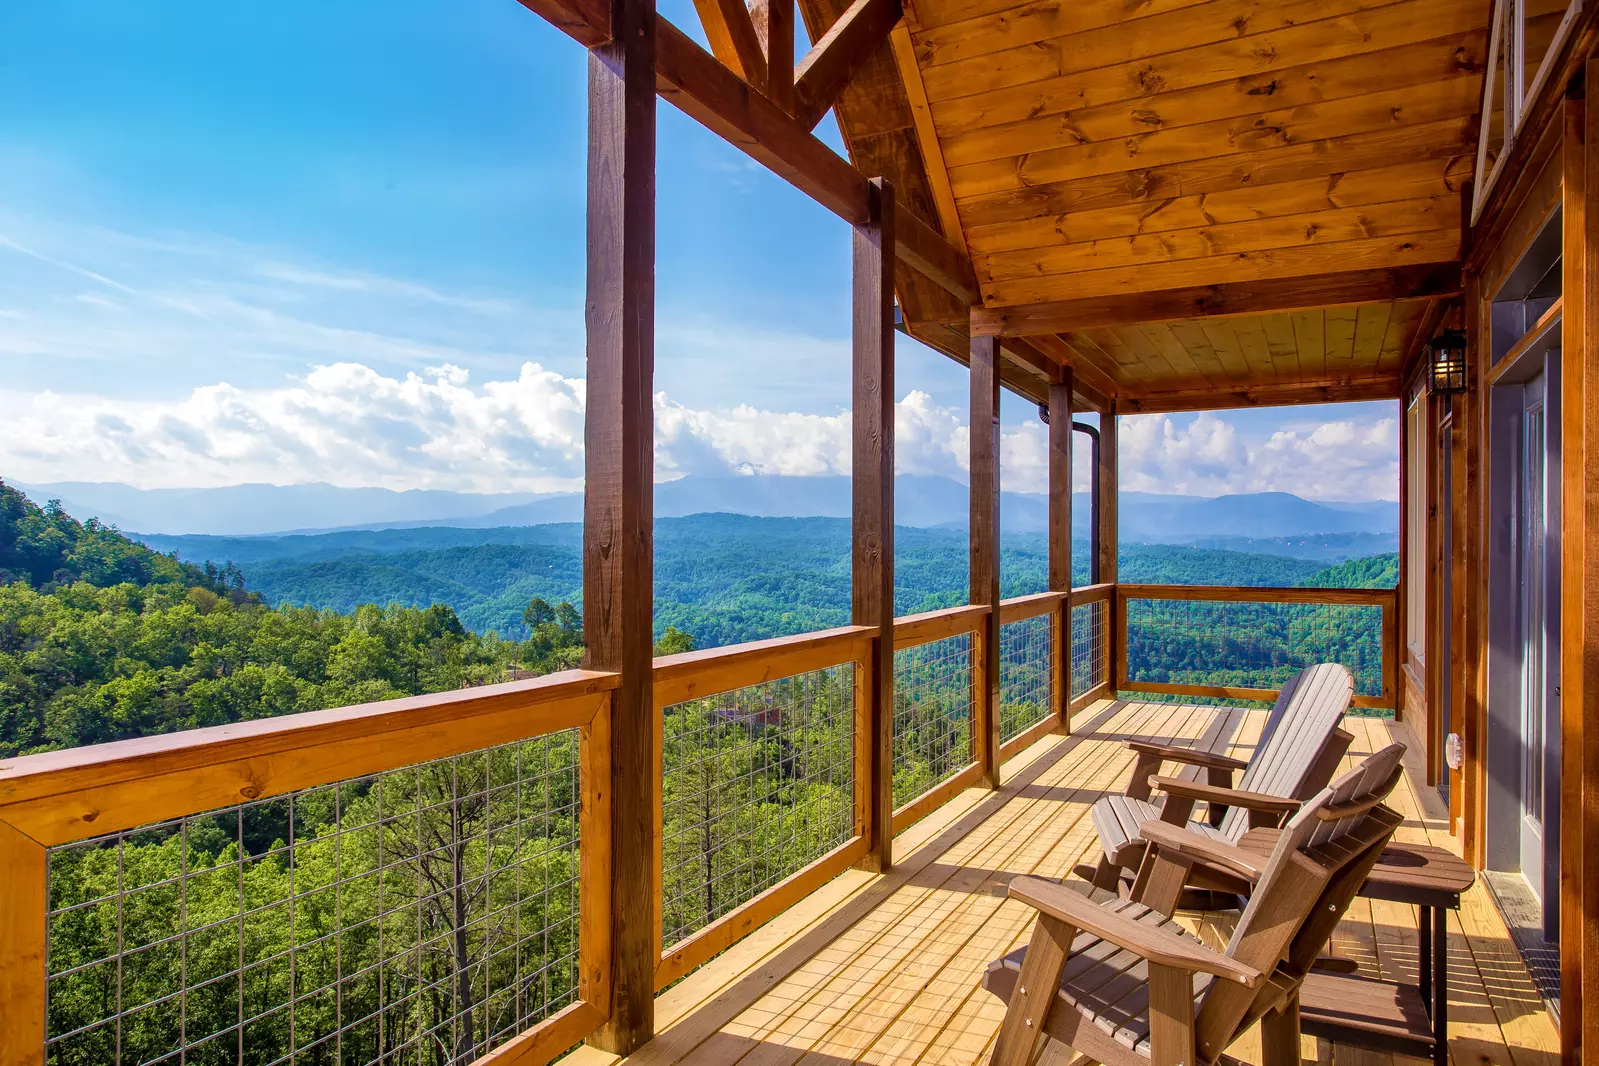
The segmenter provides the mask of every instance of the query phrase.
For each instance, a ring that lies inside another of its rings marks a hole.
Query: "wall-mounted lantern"
[[[1466,358],[1467,340],[1464,330],[1448,329],[1432,339],[1428,345],[1430,361],[1430,391],[1435,394],[1446,395],[1465,391],[1468,383]]]

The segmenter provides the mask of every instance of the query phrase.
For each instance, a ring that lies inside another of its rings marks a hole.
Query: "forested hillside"
[[[192,818],[65,850],[52,859],[51,1011],[52,1063],[91,1066],[116,1056],[154,1058],[173,1045],[176,960],[163,945],[180,919],[193,930],[182,972],[191,988],[184,1025],[227,1037],[190,1061],[223,1062],[246,1015],[252,1062],[281,1058],[312,1035],[337,1033],[345,1056],[367,1062],[419,1047],[420,1034],[454,1034],[429,1044],[437,1061],[470,1060],[524,1020],[548,1015],[576,993],[577,749],[570,731]],[[54,505],[40,508],[0,482],[0,757],[460,687],[562,669],[581,657],[579,531],[574,525],[501,530],[407,530],[278,538],[180,538],[169,556],[94,522],[81,524]],[[853,680],[846,666],[670,707],[663,716],[663,925],[668,944],[694,932],[845,841],[853,828]],[[840,624],[848,619],[848,522],[703,515],[659,523],[656,561],[658,654]],[[1129,659],[1141,676],[1261,684],[1308,656],[1347,659],[1369,683],[1373,634],[1361,619],[1217,604],[1134,620]],[[951,660],[935,643],[897,659],[895,803],[910,799],[971,759],[964,650]],[[1327,567],[1287,557],[1169,546],[1126,545],[1120,571],[1126,582],[1360,585],[1393,581],[1393,555]],[[899,613],[965,601],[965,532],[905,528],[896,534]],[[1001,665],[1001,727],[1015,733],[1049,714],[1047,660],[1025,655]],[[1043,539],[1021,536],[1003,542],[1002,581],[1008,596],[1044,587]],[[341,988],[336,1012],[315,992],[284,1010],[284,966],[293,965],[295,989]],[[126,997],[153,1005],[106,1024]],[[308,904],[341,885],[338,909]],[[453,989],[449,996],[418,996],[420,987]],[[169,886],[183,882],[181,919]]]
[[[446,528],[340,532],[321,535],[253,538],[145,537],[147,543],[191,561],[232,560],[241,565],[251,586],[273,603],[305,605],[347,612],[364,603],[451,604],[468,630],[514,638],[522,634],[521,612],[531,597],[578,602],[581,594],[581,526],[561,524],[484,530]],[[669,624],[694,635],[698,646],[710,647],[845,624],[849,613],[849,522],[837,518],[788,519],[711,514],[657,521],[655,552],[657,630]],[[1290,585],[1315,582],[1323,564],[1306,559],[1170,545],[1123,545],[1119,571],[1126,582]],[[966,531],[901,527],[896,530],[896,613],[904,614],[967,602],[968,584]],[[1041,535],[1011,535],[1002,540],[1002,593],[1009,596],[1039,591],[1046,587],[1047,552]],[[1086,544],[1078,543],[1076,583],[1088,582]]]

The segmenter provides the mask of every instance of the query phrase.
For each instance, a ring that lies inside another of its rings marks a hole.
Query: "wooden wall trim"
[[[1561,750],[1560,951],[1562,1006],[1561,1052],[1563,1063],[1578,1063],[1582,1047],[1599,1048],[1599,1028],[1589,993],[1599,987],[1599,781],[1599,728],[1594,728],[1594,705],[1599,702],[1599,500],[1594,495],[1592,463],[1599,457],[1599,296],[1599,212],[1589,206],[1599,202],[1599,111],[1575,95],[1565,101],[1562,118],[1563,254],[1564,314],[1562,320],[1561,400],[1562,479],[1561,490]],[[1589,62],[1586,85],[1599,77],[1599,62]]]

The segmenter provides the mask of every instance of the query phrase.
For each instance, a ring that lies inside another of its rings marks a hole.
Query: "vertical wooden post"
[[[857,707],[856,726],[870,738],[869,759],[856,769],[868,795],[866,826],[867,851],[859,866],[881,873],[890,869],[892,858],[893,577],[894,385],[894,191],[881,177],[868,181],[868,220],[855,227],[853,239],[853,432],[852,475],[853,505],[852,616],[854,624],[880,627],[873,649],[866,705]]]
[[[1564,1064],[1579,1062],[1582,1048],[1599,1049],[1599,1024],[1587,993],[1599,988],[1599,729],[1592,725],[1599,694],[1599,502],[1589,461],[1599,461],[1599,318],[1594,288],[1599,282],[1599,210],[1588,210],[1588,202],[1599,202],[1599,162],[1592,157],[1599,140],[1599,108],[1589,109],[1579,94],[1565,100],[1563,139],[1563,291],[1561,381],[1561,490],[1560,689],[1561,696],[1560,895],[1561,1053]],[[1599,61],[1588,61],[1586,84],[1599,84]]]
[[[612,696],[611,942],[612,958],[610,1017],[589,1042],[612,1053],[629,1054],[653,1036],[654,977],[661,950],[657,938],[660,885],[653,838],[662,788],[652,693],[653,353],[655,242],[655,13],[653,0],[613,0],[613,40],[590,53],[589,78],[586,462],[583,595],[586,666],[620,672],[620,686]]]
[[[44,847],[6,823],[0,822],[0,937],[0,1053],[0,1066],[43,1066],[47,1011],[46,974],[47,853]]]
[[[1060,732],[1068,735],[1071,729],[1072,675],[1071,652],[1072,647],[1070,593],[1073,584],[1072,571],[1072,402],[1073,382],[1071,368],[1065,367],[1050,385],[1048,393],[1049,427],[1048,495],[1048,588],[1065,593],[1057,609],[1052,655],[1054,703]]]
[[[1118,515],[1119,474],[1118,457],[1118,427],[1115,399],[1110,399],[1100,415],[1099,460],[1095,473],[1097,556],[1095,563],[1098,583],[1118,583],[1119,532]],[[1106,635],[1107,675],[1110,685],[1110,698],[1116,698],[1118,687],[1126,678],[1126,603],[1118,592],[1110,602]]]
[[[1403,721],[1406,686],[1404,679],[1408,639],[1407,629],[1408,587],[1410,508],[1409,495],[1412,490],[1409,477],[1409,420],[1406,396],[1403,389],[1398,404],[1398,492],[1399,508],[1396,598],[1395,639],[1384,647],[1384,655],[1393,657],[1393,673],[1395,680],[1394,709],[1396,721]]]
[[[1000,785],[1000,701],[999,448],[999,347],[998,338],[972,336],[970,350],[969,481],[970,500],[969,533],[970,603],[991,608],[976,636],[972,668],[974,732],[981,784],[992,789]]]

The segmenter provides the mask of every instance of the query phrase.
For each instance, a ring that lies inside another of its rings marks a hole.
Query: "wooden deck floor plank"
[[[1126,774],[1112,748],[1095,771],[1082,765],[1074,778],[1068,768],[1046,787],[1025,790],[1010,802],[1024,807],[1024,813],[1007,825],[1003,833],[985,841],[975,853],[970,867],[954,870],[933,896],[925,897],[906,928],[895,932],[919,938],[914,945],[879,942],[873,961],[840,998],[846,1008],[829,1024],[825,1037],[812,1045],[813,1058],[825,1056],[828,1061],[855,1061],[874,1044],[877,1036],[913,1002],[921,988],[968,942],[990,924],[1005,901],[994,894],[1003,889],[999,872],[1030,872],[1044,855],[1055,849],[1086,812],[1086,806],[1074,818],[1062,817],[1060,804],[1054,804],[1043,794],[1067,780],[1094,790],[1114,787],[1115,776]],[[760,1061],[783,1061],[780,1056],[762,1056]],[[828,1015],[838,1010],[837,1001],[827,1007]]]
[[[874,961],[866,953],[878,937],[897,926],[919,901],[937,891],[938,885],[914,884],[935,856],[931,852],[911,858],[891,877],[900,882],[891,893],[823,949],[782,978],[767,994],[725,1025],[727,1031],[762,1044],[728,1061],[758,1062],[801,1039],[808,1019],[795,1019],[815,1000],[825,1009],[859,988],[839,988],[833,978],[851,978],[851,966],[864,970]],[[1010,795],[993,796],[998,805],[980,824],[951,843],[936,847],[936,859],[956,868],[979,861],[983,848],[1014,828],[1013,823],[1025,808],[1012,807]],[[1109,757],[1092,743],[1081,743],[1056,764],[1045,768],[1031,784],[1045,786],[1083,776],[1087,760],[1102,761]],[[1125,708],[1104,724],[1114,727],[1134,724],[1130,719],[1156,721],[1158,717],[1143,708]],[[692,1051],[695,1061],[719,1062],[731,1048],[714,1049],[682,1047],[684,1056]]]
[[[1000,875],[982,879],[981,890],[961,899],[948,915],[940,914],[927,947],[922,950],[922,962],[935,964],[930,973],[926,966],[896,967],[887,980],[862,999],[850,1024],[843,1028],[848,1038],[819,1045],[817,1051],[833,1059],[861,1058],[872,1045],[858,1046],[862,1040],[873,1036],[871,1018],[890,1027],[915,1001],[922,988],[953,959],[970,950],[973,938],[982,938],[976,949],[983,957],[970,965],[979,968],[994,956],[996,914],[1007,904],[1000,894],[1008,876],[1026,872],[1047,872],[1041,864],[1062,848],[1062,843],[1084,820],[1088,804],[1053,801],[1047,788],[1025,791],[1012,802],[1032,805],[1020,839],[1011,843],[1003,860],[992,850],[985,858],[983,869]],[[1112,754],[1093,778],[1073,780],[1074,790],[1086,785],[1090,791],[1116,786],[1117,780],[1124,780],[1130,760],[1121,756],[1120,746],[1104,745]],[[1144,727],[1161,718],[1140,707]],[[1169,718],[1162,729],[1169,735],[1182,735]],[[1064,873],[1070,863],[1060,863],[1060,872]]]
[[[1003,1013],[1002,1004],[978,985],[986,962],[1026,941],[1032,912],[997,895],[1009,877],[1025,872],[1058,877],[1098,850],[1087,812],[1099,791],[1124,788],[1132,760],[1119,740],[1127,736],[1196,736],[1214,716],[1213,711],[1138,703],[1124,705],[1107,717],[1085,711],[1072,742],[1049,737],[1016,759],[1025,777],[998,794],[970,789],[896,840],[896,870],[882,879],[847,873],[668,992],[657,1003],[665,1032],[627,1061],[632,1065],[686,1062],[749,1066],[942,1063],[984,1062]],[[1450,922],[1452,1054],[1456,1066],[1554,1066],[1557,1035],[1481,883]],[[1335,947],[1360,959],[1364,971],[1393,980],[1414,980],[1416,943],[1415,907],[1360,900],[1335,935]],[[1392,801],[1405,819],[1398,839],[1438,843],[1457,852],[1436,796],[1418,776],[1420,762],[1407,752],[1407,773]],[[1415,1058],[1363,1052],[1306,1038],[1304,1058],[1328,1066],[1427,1066]],[[1384,721],[1351,718],[1355,739],[1345,765],[1387,744],[1396,730]],[[1231,754],[1248,759],[1265,715],[1250,714],[1230,744]],[[1259,1036],[1250,1033],[1230,1052],[1246,1063],[1259,1063]],[[1228,920],[1201,921],[1190,919],[1208,941],[1230,933]],[[1040,1048],[1039,1066],[1069,1066],[1073,1057],[1060,1048]],[[617,1061],[585,1049],[567,1061],[596,1066]]]
[[[968,970],[965,992],[943,1029],[929,1041],[923,1036],[904,1041],[896,1056],[882,1055],[863,1061],[882,1062],[929,1062],[956,1061],[968,1054],[980,1057],[997,1031],[997,1025],[1003,1011],[998,1001],[971,981]],[[1058,849],[1058,867],[1045,875],[1063,878],[1077,862],[1097,860],[1097,840],[1086,820],[1079,823],[1082,831],[1078,847]],[[972,968],[980,975],[987,962],[1014,949],[1025,941],[1031,927],[1031,914],[1023,907],[1021,923],[1009,926],[1009,937],[995,942],[988,953],[977,959]],[[1203,731],[1208,713],[1192,714],[1181,732],[1193,737]],[[905,1054],[919,1042],[924,1046],[913,1059]],[[1132,759],[1127,757],[1124,764],[1130,769]],[[960,978],[952,973],[949,978],[958,983]],[[1085,813],[1093,804],[1084,802]]]

